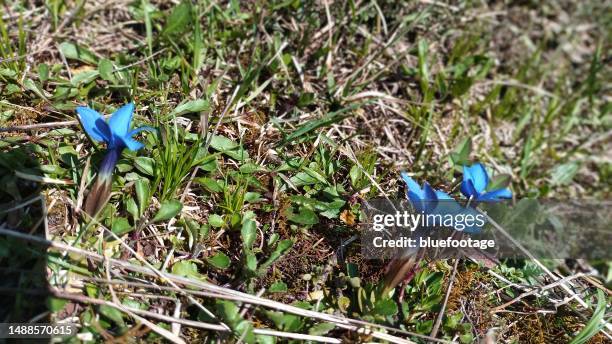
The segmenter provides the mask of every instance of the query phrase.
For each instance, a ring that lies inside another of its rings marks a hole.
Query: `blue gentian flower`
[[[445,192],[433,189],[427,182],[424,182],[422,187],[405,172],[401,173],[402,178],[408,187],[407,196],[413,206],[418,212],[422,212],[426,214],[439,215],[443,216],[449,214],[454,216],[461,214],[465,216],[469,214],[473,216],[479,214],[473,209],[468,207],[464,207],[458,202]],[[480,233],[481,227],[475,225],[473,226],[466,226],[462,229],[456,229],[468,233]]]
[[[463,180],[461,184],[461,191],[464,196],[475,202],[488,202],[499,201],[502,199],[507,199],[512,198],[512,192],[507,188],[500,188],[491,190],[487,190],[489,183],[489,177],[484,167],[481,163],[477,163],[469,167],[464,165],[463,169]]]
[[[134,110],[134,104],[130,102],[114,112],[108,122],[96,111],[88,107],[77,107],[77,111],[81,123],[88,136],[95,141],[107,143],[107,149],[121,149],[125,147],[133,151],[141,149],[144,145],[131,137],[144,130],[155,131],[150,127],[141,127],[130,131],[130,126]]]
[[[408,188],[407,194],[408,198],[417,211],[422,211],[427,213],[435,208],[439,199],[452,199],[449,195],[441,191],[435,190],[426,182],[424,182],[422,187],[405,172],[401,172],[401,176],[405,183],[407,184]]]
[[[106,153],[101,163],[96,181],[88,195],[85,205],[85,210],[90,216],[95,217],[96,215],[108,201],[110,197],[112,182],[112,174],[123,149],[128,148],[129,150],[136,151],[142,148],[143,144],[133,139],[134,135],[144,130],[151,131],[155,131],[155,129],[150,127],[142,127],[132,130],[130,128],[134,110],[134,104],[130,102],[114,112],[108,122],[96,111],[87,107],[77,107],[76,111],[82,126],[85,131],[92,140],[106,143],[107,149]]]
[[[424,182],[422,187],[405,172],[401,172],[401,177],[408,186],[407,197],[416,211],[428,214],[445,216],[449,214],[453,216],[461,214],[465,215],[470,214],[474,216],[477,214],[476,210],[470,207],[464,207],[445,192],[433,189],[427,182]],[[415,255],[416,251],[411,250],[400,252],[400,254],[389,263],[384,283],[383,295],[392,289],[404,279],[415,272],[415,266],[419,260]],[[479,233],[482,229],[474,224],[473,226],[466,226],[461,229],[455,228],[456,230],[471,233]]]

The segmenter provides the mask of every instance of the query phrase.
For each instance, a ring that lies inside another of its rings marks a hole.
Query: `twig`
[[[6,213],[19,209],[23,208],[27,206],[40,200],[44,202],[44,198],[41,194],[37,196],[29,199],[27,199],[17,205],[7,209],[0,209],[0,214],[5,213]]]
[[[503,304],[492,309],[490,312],[493,313],[499,312],[508,306],[511,305],[528,296],[533,295],[546,290],[554,288],[562,284],[570,281],[573,279],[580,278],[586,275],[582,273],[577,273],[577,274],[570,276],[564,278],[540,288],[525,292],[521,294],[517,297]]]
[[[182,305],[180,300],[177,299],[176,302],[173,317],[177,319],[180,319],[181,309]],[[181,324],[179,323],[172,323],[171,329],[172,328],[173,333],[178,336],[180,333],[181,328]]]
[[[47,184],[70,185],[74,184],[74,182],[69,180],[62,180],[35,175],[29,174],[24,173],[20,171],[15,171],[15,175],[19,178],[36,182]]]
[[[208,330],[223,332],[231,332],[231,330],[227,329],[220,325],[178,318],[126,306],[119,307],[117,304],[109,301],[93,298],[78,294],[74,294],[56,290],[52,290],[53,295],[60,298],[88,304],[106,305],[121,310],[127,310],[133,313],[159,320],[171,323],[181,324],[186,326]],[[335,338],[294,333],[278,331],[266,329],[254,329],[253,334],[267,335],[288,338],[314,341],[326,343],[341,343],[341,341]]]
[[[133,63],[129,64],[125,66],[122,66],[118,68],[114,68],[113,72],[115,72],[127,69],[143,63],[161,53],[167,50],[167,48],[163,48],[148,56],[146,57]]]
[[[531,91],[539,95],[546,96],[550,98],[558,99],[558,96],[542,88],[522,83],[516,80],[510,80],[491,80],[482,82],[475,85],[475,86],[498,85],[514,87],[521,88]]]
[[[17,126],[5,127],[0,127],[0,132],[21,131],[25,131],[36,130],[46,128],[65,127],[78,125],[80,121],[76,120],[71,120],[69,121],[51,122],[34,124]],[[109,117],[112,115],[103,115],[104,119]]]
[[[448,288],[442,306],[438,315],[430,336],[435,338],[439,329],[448,301],[455,279],[458,268],[459,259],[455,259],[455,262],[453,267],[453,271],[451,275]]]
[[[214,293],[216,297],[235,301],[255,304],[297,315],[334,323],[338,327],[359,333],[370,335],[375,338],[395,343],[413,343],[412,341],[365,327],[377,327],[392,331],[441,343],[448,343],[448,341],[389,327],[314,311],[308,310],[255,296],[219,286],[206,282],[194,280],[158,271],[153,271],[147,267],[135,265],[126,261],[109,258],[110,263],[127,270],[153,276],[158,277],[174,286],[178,283],[188,286],[202,289]],[[99,254],[57,242],[0,227],[0,234],[5,235],[40,244],[53,248],[67,251],[86,256],[97,261],[103,261],[104,257]],[[173,289],[181,294],[193,299],[184,289]]]
[[[196,300],[176,285],[173,281],[169,279],[165,279],[164,273],[154,267],[146,260],[142,257],[113,232],[100,223],[94,218],[89,219],[104,230],[106,233],[110,235],[116,240],[141,262],[151,271],[156,275],[165,280],[180,293],[186,296],[188,300],[199,308],[212,318],[217,319],[215,315],[202,305]],[[66,202],[74,208],[75,207],[71,200],[65,198]],[[90,216],[83,211],[79,213],[88,217]],[[229,329],[227,325],[219,321],[221,325]]]
[[[114,307],[127,314],[134,319],[144,324],[152,330],[170,341],[176,344],[185,344],[187,343],[177,335],[137,315],[132,312],[124,306],[118,298],[111,284],[109,284],[108,287],[112,297],[113,301]],[[110,273],[110,262],[106,260],[105,268],[106,276],[107,280],[111,280]],[[107,250],[105,253],[105,258],[109,258],[106,255]]]

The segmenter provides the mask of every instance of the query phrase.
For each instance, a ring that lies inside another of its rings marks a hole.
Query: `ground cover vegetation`
[[[610,263],[605,261],[521,260],[489,265],[468,259],[419,262],[410,281],[387,293],[380,293],[387,262],[363,259],[360,252],[360,207],[365,199],[407,197],[401,170],[443,192],[459,193],[464,165],[480,162],[494,175],[507,175],[513,199],[609,199],[611,175],[610,56],[611,5],[603,1],[317,1],[89,1],[5,1],[0,7],[0,278],[0,322],[23,322],[37,317],[79,323],[79,335],[64,342],[95,341],[220,342],[472,342],[486,340],[514,343],[609,342],[612,331],[602,324],[609,318]],[[108,123],[111,131],[90,135],[94,127],[77,115],[77,107],[86,107],[108,116],[130,102],[135,109],[126,129],[152,127],[126,136],[125,123]],[[109,177],[100,182],[116,130],[124,135]],[[89,202],[93,190],[104,196]]]

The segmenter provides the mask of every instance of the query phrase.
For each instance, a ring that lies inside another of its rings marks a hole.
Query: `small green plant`
[[[201,135],[189,135],[175,123],[169,126],[160,126],[160,133],[158,137],[159,144],[154,156],[153,167],[153,185],[157,186],[157,189],[160,200],[167,200],[175,197],[180,190],[194,168],[204,165],[215,164],[216,155],[209,154],[204,146],[205,140]]]

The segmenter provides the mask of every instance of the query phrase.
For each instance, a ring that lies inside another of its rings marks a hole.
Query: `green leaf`
[[[191,4],[189,1],[185,1],[175,6],[172,12],[168,18],[161,34],[166,36],[178,33],[183,33],[188,24],[191,22]]]
[[[170,116],[180,116],[187,113],[195,113],[208,110],[210,107],[208,101],[201,99],[196,99],[198,100],[193,100],[185,102],[177,106],[173,111]]]
[[[295,332],[299,331],[303,327],[304,323],[300,317],[296,315],[292,314],[288,314],[276,311],[267,311],[266,314],[268,318],[274,322],[276,328],[283,331],[291,332]]]
[[[335,112],[329,113],[320,119],[310,120],[285,137],[280,143],[280,146],[295,142],[301,137],[306,135],[315,130],[322,127],[328,126],[334,123],[341,121],[351,115],[345,113],[353,110],[358,107],[355,105],[353,105]]]
[[[451,315],[447,315],[447,316],[444,322],[444,327],[449,330],[455,330],[463,317],[463,315],[460,311]]]
[[[149,180],[142,178],[135,181],[135,189],[138,202],[139,216],[142,216],[148,207],[149,203],[150,195],[150,191]]]
[[[474,341],[474,337],[472,333],[470,332],[466,333],[465,333],[459,336],[459,339],[462,344],[466,344],[473,343]]]
[[[209,172],[213,171],[217,169],[217,164],[216,155],[211,154],[200,163],[199,166],[201,170]]]
[[[79,60],[88,64],[97,65],[98,59],[92,52],[85,48],[69,42],[64,42],[59,45],[60,52],[68,59]]]
[[[40,86],[36,84],[33,80],[28,78],[24,82],[24,87],[28,90],[32,91],[33,92],[39,97],[42,99],[47,99],[47,98],[44,93],[44,92]]]
[[[154,217],[152,222],[156,222],[168,220],[174,217],[179,214],[182,209],[182,203],[177,200],[170,200],[162,203],[160,208]]]
[[[471,77],[460,77],[452,82],[451,87],[451,92],[454,97],[459,97],[464,94],[470,89],[474,82],[474,79]]]
[[[135,300],[126,297],[121,300],[121,304],[125,305],[125,306],[137,309],[144,310],[148,309],[149,307],[150,306],[145,303],[139,302]]]
[[[442,301],[443,296],[441,295],[429,295],[431,296],[425,298],[417,308],[421,310],[428,311],[430,311],[439,306],[441,301]]]
[[[250,252],[247,252],[245,256],[245,260],[246,266],[249,271],[255,272],[257,269],[258,262],[256,257],[254,253]]]
[[[551,185],[566,185],[572,182],[573,178],[577,173],[580,167],[580,164],[576,162],[570,162],[558,166],[552,171],[551,176]]]
[[[398,312],[398,308],[396,303],[393,299],[389,298],[385,298],[377,301],[374,308],[373,313],[376,315],[388,316],[392,316],[396,314]]]
[[[423,321],[417,322],[416,327],[416,329],[417,333],[424,334],[428,334],[432,331],[434,322],[433,320],[425,320],[427,321]]]
[[[203,186],[204,188],[213,193],[218,193],[223,191],[223,187],[215,180],[211,178],[206,177],[203,177],[195,179],[195,182]]]
[[[214,149],[221,152],[226,155],[230,156],[230,157],[239,161],[243,161],[248,159],[249,155],[247,151],[243,149],[240,145],[226,137],[218,135],[212,135],[210,146]]]
[[[133,229],[126,218],[120,217],[113,219],[112,224],[111,231],[114,233],[118,236],[120,236],[129,232]]]
[[[240,172],[244,174],[251,174],[253,173],[261,170],[265,171],[267,169],[266,168],[256,164],[252,163],[244,163],[246,164],[241,165],[239,169]]]
[[[115,323],[119,326],[121,327],[125,327],[125,325],[121,311],[113,307],[105,305],[101,305],[97,308],[101,314]]]
[[[314,93],[305,92],[300,95],[298,100],[297,105],[299,108],[303,108],[313,103],[315,99],[315,97]]]
[[[248,159],[249,157],[249,153],[241,147],[239,149],[235,150],[227,151],[223,151],[224,154],[238,161],[244,161]]]
[[[356,164],[352,166],[349,172],[349,176],[351,181],[351,185],[354,187],[357,187],[358,183],[362,176],[362,172],[358,165],[356,165]]]
[[[225,269],[229,267],[230,265],[230,258],[222,252],[218,252],[213,256],[209,258],[207,258],[207,262],[214,267],[220,269]]]
[[[300,172],[290,178],[290,182],[296,187],[300,187],[300,186],[316,184],[318,181],[318,179],[305,172]]]
[[[3,76],[13,79],[17,77],[18,74],[13,70],[9,68],[0,68],[0,75]]]
[[[250,203],[254,203],[259,201],[262,200],[261,195],[260,193],[256,192],[246,192],[244,196],[244,201]]]
[[[281,281],[276,281],[278,282],[273,283],[268,290],[270,292],[275,293],[282,292],[286,292],[288,289],[287,284]]]
[[[318,217],[315,212],[307,207],[300,207],[298,214],[291,213],[287,214],[287,219],[292,222],[305,225],[313,225],[319,223]]]
[[[263,273],[267,268],[277,260],[291,248],[293,244],[293,240],[288,239],[280,241],[277,245],[276,248],[271,254],[267,260],[262,264],[259,270],[259,271]]]
[[[188,245],[189,249],[192,249],[194,244],[199,236],[200,232],[200,228],[201,228],[197,221],[196,221],[192,219],[188,218],[184,220],[184,226],[187,232],[188,236]]]
[[[208,223],[213,227],[218,228],[222,227],[225,223],[225,222],[222,216],[217,214],[210,214],[208,218]]]
[[[215,305],[218,312],[222,319],[228,323],[232,326],[240,320],[239,310],[237,306],[233,302],[227,301],[217,301],[216,305]]]
[[[276,344],[277,342],[276,337],[267,335],[256,335],[256,339],[258,344]]]
[[[194,262],[188,261],[179,261],[172,266],[172,272],[173,274],[185,277],[198,277],[200,276],[198,272],[197,267]]]
[[[131,197],[129,197],[125,202],[125,206],[128,213],[132,216],[135,221],[138,220],[140,216],[138,207],[135,200]]]
[[[324,185],[329,184],[325,177],[320,173],[316,170],[312,168],[303,166],[302,169],[308,174],[313,177],[318,181]]]
[[[251,250],[252,246],[257,236],[257,228],[255,218],[255,214],[251,211],[249,211],[244,214],[242,221],[241,234],[243,242],[243,246],[245,250]]]
[[[317,335],[321,336],[326,334],[332,330],[336,327],[335,324],[331,323],[320,323],[313,326],[309,329],[308,334],[313,335]]]
[[[38,76],[40,81],[44,83],[44,82],[48,80],[49,76],[49,68],[47,64],[43,63],[42,63],[38,65]]]
[[[199,237],[202,238],[207,238],[209,233],[210,228],[209,224],[202,224],[199,229]]]
[[[236,336],[240,338],[246,343],[250,344],[251,343],[255,343],[256,338],[253,332],[253,325],[250,321],[246,320],[242,320],[233,328],[236,333]]]
[[[211,139],[210,146],[216,150],[221,151],[221,152],[226,151],[233,150],[239,147],[239,145],[235,142],[228,138],[220,135],[213,135]]]
[[[154,176],[154,172],[155,160],[151,158],[147,157],[140,156],[136,158],[135,159],[134,163],[137,170],[141,172],[150,176]]]
[[[606,311],[606,306],[607,302],[606,297],[601,289],[597,289],[597,305],[592,317],[583,329],[572,340],[569,344],[580,344],[585,343],[599,332],[604,326],[605,322],[603,322]]]
[[[223,322],[225,322],[235,333],[238,338],[247,343],[255,343],[255,337],[253,333],[253,328],[252,324],[241,317],[239,308],[232,302],[228,301],[218,301],[215,303],[216,312]]]
[[[113,72],[114,68],[112,63],[110,60],[106,59],[101,59],[98,65],[98,71],[102,79],[112,82],[115,82],[115,77],[114,79]]]
[[[97,297],[99,292],[99,288],[96,285],[88,283],[86,284],[85,285],[85,290],[86,294],[90,297]]]

